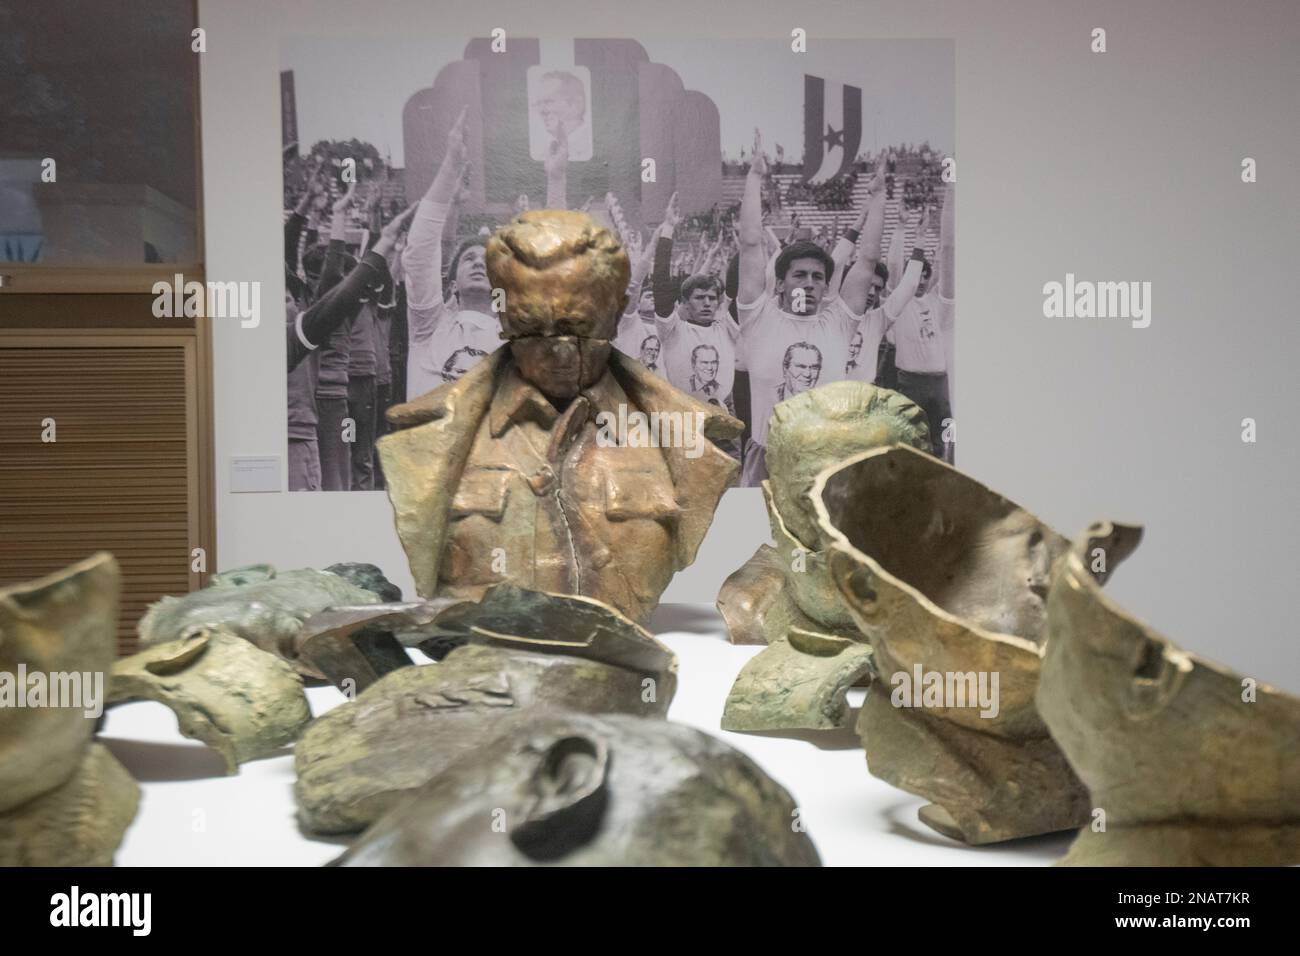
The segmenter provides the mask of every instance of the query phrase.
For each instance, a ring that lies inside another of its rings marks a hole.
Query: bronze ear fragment
[[[335,863],[350,866],[817,866],[821,862],[790,795],[747,756],[696,729],[666,721],[615,713],[597,714],[554,709],[525,711],[496,722],[492,734],[437,771],[422,787],[384,813]],[[452,662],[469,647],[447,657]]]
[[[565,736],[548,746],[531,783],[532,800],[521,821],[511,832],[511,840],[526,856],[539,861],[557,860],[594,838],[603,818],[608,801],[607,777],[611,757],[608,743],[598,735]]]

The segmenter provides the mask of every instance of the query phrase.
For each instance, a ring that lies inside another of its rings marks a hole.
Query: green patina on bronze
[[[229,774],[237,773],[240,763],[269,756],[294,742],[311,719],[302,679],[287,662],[254,646],[247,641],[223,632],[199,631],[184,639],[158,644],[115,662],[109,699],[110,704],[142,699],[160,702],[175,712],[180,732],[218,751]]]
[[[829,730],[845,726],[849,713],[845,696],[850,687],[869,679],[871,651],[855,624],[828,569],[826,543],[817,525],[810,494],[816,475],[826,467],[865,450],[901,442],[925,449],[930,445],[924,411],[900,394],[860,382],[840,381],[792,397],[776,405],[771,420],[767,460],[770,478],[762,485],[774,546],[764,546],[723,584],[717,603],[734,643],[766,643],[770,646],[744,665],[728,696],[721,727],[735,731],[799,729]],[[803,648],[815,634],[836,653],[810,653]]]
[[[1019,506],[936,459],[907,447],[869,451],[824,471],[814,486],[814,500],[830,550],[830,570],[857,624],[872,646],[874,676],[858,722],[871,774],[934,802],[920,809],[920,820],[940,832],[970,844],[984,844],[1077,827],[1088,820],[1088,795],[1035,708],[1046,623],[1045,597],[1052,565],[1068,550],[1067,540]],[[986,708],[967,698],[908,696],[918,670],[925,681],[933,674],[954,691],[997,679],[996,706]]]
[[[107,750],[93,741],[97,716],[87,716],[85,706],[0,706],[0,866],[108,866],[136,812],[140,793],[135,781]],[[83,680],[97,674],[105,693],[115,653],[120,577],[119,567],[111,555],[101,553],[62,571],[36,581],[0,589],[0,671],[15,679],[23,668],[28,675],[82,675],[82,695],[90,693]]]
[[[200,631],[236,636],[287,661],[303,676],[319,680],[323,675],[297,657],[296,642],[305,619],[332,606],[372,604],[400,598],[400,593],[374,566],[345,564],[323,571],[309,568],[281,571],[263,563],[213,575],[209,586],[180,597],[167,596],[150,606],[137,627],[142,648],[186,638]]]
[[[317,832],[340,833],[360,831],[442,768],[490,740],[500,718],[525,710],[536,712],[553,709],[614,712],[662,718],[676,690],[676,658],[662,644],[615,610],[588,598],[544,594],[499,584],[479,602],[460,602],[425,621],[423,633],[432,638],[455,637],[459,643],[437,664],[401,668],[384,675],[351,702],[323,715],[311,724],[295,749],[296,793],[302,825]],[[411,611],[411,621],[422,618],[418,610]]]
[[[1280,866],[1300,864],[1300,698],[1191,654],[1130,616],[1102,593],[1099,585],[1140,540],[1139,528],[1102,523],[1091,526],[1056,568],[1048,601],[1047,644],[1036,701],[1045,721],[1089,792],[1093,815],[1060,863],[1069,865],[1124,866]]]
[[[597,715],[548,711],[515,715],[494,725],[495,734],[476,750],[445,766],[409,799],[380,818],[334,865],[354,866],[482,865],[487,866],[815,866],[821,863],[790,795],[747,757],[706,734],[678,724],[615,714]]]

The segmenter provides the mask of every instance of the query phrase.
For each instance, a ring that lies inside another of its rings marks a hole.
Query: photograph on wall
[[[580,209],[617,234],[632,261],[628,300],[612,345],[676,387],[741,419],[745,433],[724,447],[740,464],[737,485],[756,488],[766,477],[767,422],[778,402],[833,381],[854,380],[898,391],[922,410],[933,454],[953,462],[954,48],[950,40],[820,40],[813,51],[796,54],[787,40],[292,37],[280,44],[286,301],[289,490],[374,490],[386,487],[374,443],[387,432],[386,411],[458,379],[504,343],[484,253],[490,234],[523,210]]]

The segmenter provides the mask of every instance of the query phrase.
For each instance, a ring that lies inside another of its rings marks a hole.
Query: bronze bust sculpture
[[[690,398],[610,347],[630,276],[628,256],[614,235],[583,213],[540,209],[523,213],[490,237],[486,268],[499,304],[503,338],[509,342],[461,377],[387,412],[395,431],[378,442],[398,531],[420,596],[477,600],[489,586],[506,581],[527,589],[592,597],[612,605],[637,622],[644,622],[674,573],[690,564],[737,466],[713,441],[737,437],[743,425],[717,408]]]
[[[722,720],[723,729],[736,731],[827,730],[846,725],[850,717],[846,697],[849,688],[870,678],[871,647],[858,631],[828,570],[826,542],[817,525],[810,494],[816,476],[825,468],[868,449],[900,443],[927,450],[930,442],[924,411],[899,393],[857,381],[839,381],[797,394],[777,404],[770,419],[766,460],[770,478],[761,483],[775,546],[764,545],[725,582],[716,601],[734,643],[766,643],[769,647],[745,664],[730,691]]]

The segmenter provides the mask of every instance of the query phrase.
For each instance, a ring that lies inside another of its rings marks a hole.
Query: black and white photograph
[[[684,869],[892,868],[872,906],[911,950],[1176,928],[1226,942],[1291,924],[1300,853],[1300,670],[1294,605],[1300,330],[1286,292],[1300,225],[1300,1],[1286,0],[882,0],[846,2],[479,0],[0,0],[0,853],[6,941],[88,927],[190,947],[199,915],[310,947],[322,907],[331,945],[374,944],[414,922],[386,915],[412,883],[395,868],[520,869],[546,877],[502,904],[521,934],[571,910],[557,869]],[[689,901],[723,920],[733,948],[774,922],[730,876]]]
[[[780,40],[511,39],[502,51],[491,37],[372,40],[290,37],[280,45],[288,369],[288,469],[290,490],[375,490],[385,486],[374,443],[385,432],[385,410],[454,380],[503,343],[482,250],[491,231],[529,208],[580,209],[616,233],[631,259],[632,275],[614,346],[683,391],[742,420],[745,434],[723,445],[741,465],[737,484],[756,488],[766,478],[767,423],[778,401],[845,378],[894,389],[925,411],[933,454],[954,462],[953,374],[955,214],[951,168],[954,150],[953,44],[946,40],[840,40],[818,42],[815,52],[793,58]],[[381,267],[363,281],[357,263],[407,209],[410,227],[384,249]]]

